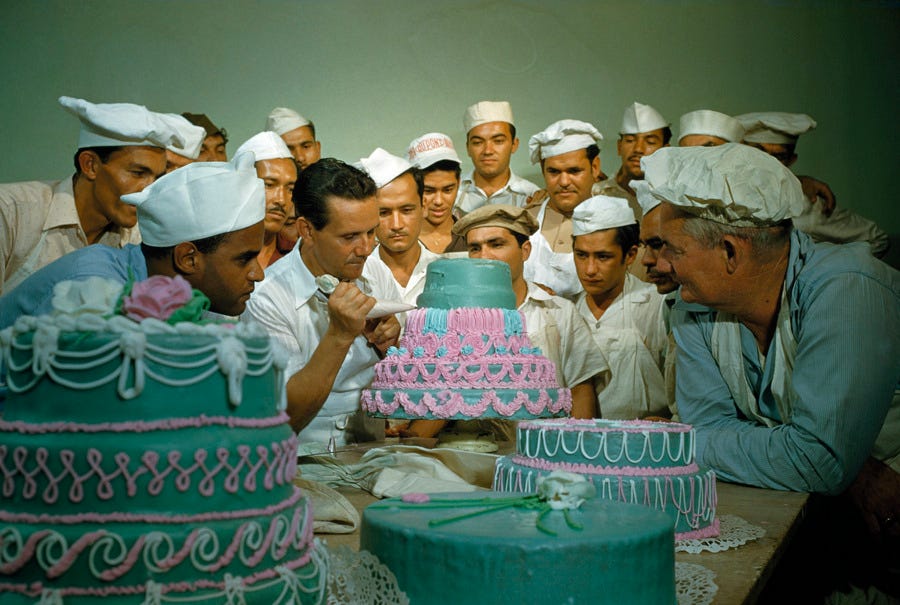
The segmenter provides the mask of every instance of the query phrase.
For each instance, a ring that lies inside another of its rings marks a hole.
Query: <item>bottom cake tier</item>
[[[497,418],[514,420],[566,416],[571,408],[571,392],[566,388],[504,389],[445,389],[375,389],[363,391],[361,402],[362,409],[372,416],[399,419],[433,419],[466,420],[477,418]]]

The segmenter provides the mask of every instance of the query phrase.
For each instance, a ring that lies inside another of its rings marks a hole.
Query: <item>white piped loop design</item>
[[[240,405],[242,398],[242,382],[247,370],[247,356],[245,348],[237,338],[231,337],[224,337],[218,347],[217,352],[217,359],[220,370],[227,378],[229,401],[235,407]]]
[[[41,376],[45,374],[51,363],[52,357],[56,354],[58,347],[59,330],[55,325],[41,324],[37,329],[34,335],[32,343],[34,351],[32,362],[32,371],[35,376]]]
[[[162,601],[162,586],[152,580],[148,580],[145,587],[145,597],[141,605],[161,605]]]
[[[127,332],[121,335],[120,344],[123,356],[118,383],[118,393],[124,399],[128,400],[137,397],[142,393],[145,383],[145,367],[144,356],[147,346],[146,335],[142,332]],[[130,369],[134,363],[134,383],[132,387],[128,387]]]
[[[234,576],[230,574],[225,574],[225,589],[226,605],[246,605],[246,602],[244,598],[244,586],[242,578]]]
[[[38,601],[37,605],[63,605],[63,599],[59,589],[44,589],[41,594],[40,600]]]

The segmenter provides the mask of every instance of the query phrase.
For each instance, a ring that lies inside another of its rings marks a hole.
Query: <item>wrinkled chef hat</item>
[[[809,115],[797,113],[773,112],[756,112],[736,116],[737,120],[742,124],[746,131],[743,140],[749,142],[775,144],[795,144],[799,136],[815,128],[817,124]]]
[[[291,109],[283,107],[275,107],[267,117],[266,130],[272,131],[279,135],[281,135],[292,130],[309,125],[310,121],[305,118],[295,111]]]
[[[424,134],[410,142],[407,152],[409,162],[420,169],[424,169],[442,160],[449,160],[461,165],[461,163],[450,137],[442,133],[434,133]]]
[[[488,227],[501,227],[529,237],[537,231],[539,226],[535,218],[523,208],[505,204],[486,204],[467,214],[453,225],[452,232],[463,237],[473,228]]]
[[[175,114],[164,114],[153,112],[143,106],[127,103],[95,104],[82,99],[60,96],[59,103],[82,122],[79,137],[78,148],[113,146],[148,146],[168,149],[178,154],[195,159],[199,154],[205,134],[203,128],[192,125],[184,118]]]
[[[599,147],[603,139],[603,135],[590,123],[571,119],[565,119],[553,123],[543,131],[532,136],[529,140],[530,159],[533,165],[544,159],[580,149],[584,149],[595,144]]]
[[[632,180],[629,184],[634,191],[639,205],[642,211],[642,217],[646,216],[647,214],[662,203],[662,200],[652,195],[649,185],[642,179],[640,180]]]
[[[651,106],[642,104],[637,101],[625,108],[621,127],[619,135],[644,133],[668,127],[670,124],[660,113]]]
[[[505,101],[481,101],[470,106],[466,109],[463,119],[464,131],[467,133],[473,128],[482,124],[493,122],[505,122],[514,125],[513,115],[510,103]]]
[[[642,193],[672,204],[691,214],[718,222],[741,227],[771,226],[785,219],[796,217],[804,210],[806,201],[798,179],[775,158],[760,150],[738,143],[728,143],[720,146],[708,147],[662,148],[641,160],[647,192]]]
[[[697,110],[682,115],[680,119],[679,132],[679,141],[687,135],[702,135],[718,137],[728,142],[741,142],[744,135],[744,128],[739,120],[726,114],[710,110]]]
[[[573,236],[585,235],[598,231],[615,228],[636,223],[634,212],[624,198],[620,198],[602,195],[598,195],[587,199],[575,207],[572,216],[572,232]]]
[[[140,192],[122,196],[122,201],[137,207],[138,223],[143,242],[151,246],[166,247],[240,230],[262,221],[265,214],[265,202],[264,183],[257,177],[252,154],[246,153],[238,156],[231,162],[195,162],[165,175]]]
[[[281,137],[273,131],[264,131],[255,135],[243,143],[237,150],[235,155],[248,152],[253,152],[256,161],[268,160],[281,158],[292,159],[290,151]]]
[[[371,177],[379,189],[383,187],[405,172],[411,169],[412,165],[404,159],[393,155],[379,147],[374,150],[368,157],[360,159],[355,166],[363,171]]]

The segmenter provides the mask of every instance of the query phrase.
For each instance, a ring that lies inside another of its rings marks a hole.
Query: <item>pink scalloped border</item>
[[[168,419],[156,421],[138,421],[91,423],[56,422],[42,423],[33,423],[22,421],[5,421],[0,418],[0,432],[17,432],[23,434],[114,432],[140,433],[153,431],[174,430],[189,428],[200,428],[210,426],[223,426],[229,428],[267,428],[289,423],[289,416],[282,412],[275,416],[263,418],[244,418],[228,416],[211,416],[201,415],[197,417]]]
[[[616,467],[600,466],[583,463],[553,462],[544,459],[532,458],[516,454],[511,457],[511,462],[524,466],[548,471],[557,470],[563,470],[579,474],[590,474],[616,476],[658,476],[695,474],[700,470],[696,462],[686,466],[658,467],[660,468],[630,466]]]
[[[510,402],[504,403],[493,390],[485,390],[477,403],[473,404],[466,403],[460,391],[444,388],[433,393],[427,392],[417,401],[413,401],[409,394],[402,391],[395,392],[390,402],[385,401],[381,391],[367,389],[362,392],[361,406],[364,411],[389,417],[401,408],[407,415],[417,417],[433,417],[450,419],[456,417],[473,418],[482,417],[489,408],[502,416],[508,417],[512,416],[523,408],[534,417],[546,413],[554,414],[570,412],[572,403],[570,389],[558,388],[556,401],[552,400],[547,389],[531,389],[539,391],[537,399],[533,399],[521,390]]]
[[[553,420],[531,420],[521,422],[518,426],[518,430],[536,430],[540,429],[579,432],[643,432],[649,430],[653,432],[691,432],[694,428],[690,425],[673,422],[658,422],[642,420],[614,420],[565,418]],[[617,423],[609,426],[605,423]]]

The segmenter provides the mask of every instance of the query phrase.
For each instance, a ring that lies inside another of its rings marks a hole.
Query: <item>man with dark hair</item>
[[[141,192],[124,196],[123,202],[135,206],[143,241],[140,246],[131,244],[118,248],[97,244],[76,250],[45,266],[0,299],[0,329],[10,326],[22,315],[39,315],[51,312],[55,285],[64,281],[100,277],[125,283],[128,279],[143,280],[152,275],[182,276],[210,299],[210,312],[234,317],[242,312],[251,292],[264,274],[256,259],[263,239],[264,199],[263,184],[257,177],[249,154],[223,166],[197,162],[163,177]]]
[[[186,112],[181,115],[194,125],[204,128],[205,136],[197,160],[205,162],[212,161],[227,161],[226,145],[228,141],[228,136],[226,130],[215,125],[207,115],[203,114],[198,114]]]
[[[167,148],[189,157],[197,155],[204,131],[178,115],[152,113],[144,107],[130,104],[93,104],[80,99],[60,97],[60,105],[81,120],[78,150],[74,158],[76,172],[71,178],[53,182],[28,182],[0,185],[0,294],[10,291],[36,270],[69,252],[97,242],[119,247],[140,241],[136,226],[135,208],[121,202],[120,196],[139,191],[165,173]]]
[[[298,174],[319,160],[321,156],[321,144],[316,138],[315,124],[293,110],[285,107],[276,107],[269,113],[266,124],[266,130],[272,131],[281,136],[291,153],[297,166]]]
[[[474,165],[473,171],[463,176],[456,205],[456,212],[462,215],[490,203],[500,203],[523,207],[538,189],[536,185],[514,174],[510,168],[510,158],[519,145],[510,104],[505,101],[482,101],[468,107],[463,118],[467,152]]]
[[[429,133],[412,140],[407,151],[409,161],[419,170],[423,183],[423,198],[424,218],[419,238],[429,250],[436,253],[466,252],[465,239],[451,231],[455,220],[453,211],[460,185],[461,163],[450,137],[442,133]]]
[[[547,289],[557,295],[572,299],[582,290],[572,259],[572,213],[578,205],[591,196],[591,188],[600,173],[599,145],[604,136],[590,123],[568,119],[555,122],[529,140],[532,164],[540,163],[549,197],[537,205],[537,201],[527,209],[536,219],[540,229],[531,237],[532,253],[525,265],[525,278]]]
[[[294,251],[267,269],[266,277],[247,305],[245,316],[259,322],[289,353],[286,381],[287,411],[292,426],[299,434],[301,443],[315,449],[383,437],[384,421],[366,418],[360,411],[359,400],[362,389],[370,385],[379,356],[398,341],[400,326],[394,315],[383,316],[374,311],[376,300],[395,301],[400,298],[391,273],[368,259],[374,248],[379,216],[375,182],[361,170],[332,158],[323,158],[300,173],[293,195],[301,238]]]
[[[595,384],[600,418],[629,419],[669,415],[663,372],[668,339],[663,316],[663,296],[650,284],[643,282],[627,271],[638,253],[639,231],[632,210],[625,199],[605,196],[594,196],[579,205],[573,212],[573,244],[575,268],[584,290],[576,300],[576,307],[591,329],[596,344],[609,360],[611,376],[608,382]]]

